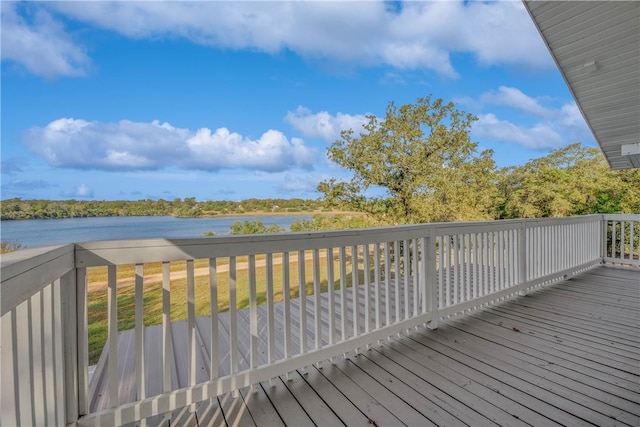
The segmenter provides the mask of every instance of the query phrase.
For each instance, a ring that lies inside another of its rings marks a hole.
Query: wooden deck
[[[313,367],[261,383],[252,390],[242,389],[236,398],[230,394],[177,411],[165,417],[148,420],[148,424],[293,426],[322,425],[375,426],[482,425],[640,425],[640,269],[598,267],[571,279],[462,317],[441,322],[436,331],[421,329],[410,334],[395,337],[357,355],[353,353]],[[120,395],[135,390],[133,370],[133,333],[123,332],[119,340],[119,359],[121,378],[129,378]],[[175,361],[174,383],[182,384],[186,378],[186,323],[178,322],[172,326]],[[160,328],[148,327],[146,333],[148,366],[159,361],[160,354],[152,345],[160,341]],[[201,338],[198,381],[208,379],[208,344]],[[200,336],[208,338],[209,318],[199,318],[197,324]],[[248,310],[239,310],[238,329],[248,331]],[[220,349],[220,375],[224,375],[228,360],[228,350]],[[149,396],[160,387],[151,376],[146,382]],[[225,313],[220,315],[220,328],[229,328],[229,316]],[[241,355],[240,370],[248,366],[248,356]],[[292,300],[292,315],[299,310]],[[266,350],[261,348],[260,357],[266,358]],[[100,388],[100,380],[95,380],[93,386]],[[276,314],[283,309],[276,303]]]

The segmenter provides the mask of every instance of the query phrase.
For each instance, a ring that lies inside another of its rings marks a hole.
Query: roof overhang
[[[522,0],[540,33],[575,99],[580,110],[612,169],[640,168],[640,1],[550,1]]]

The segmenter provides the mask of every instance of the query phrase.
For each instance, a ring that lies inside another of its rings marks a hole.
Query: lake
[[[275,224],[288,230],[290,225],[297,219],[312,219],[310,215],[302,216],[254,216],[199,218],[177,218],[169,216],[105,217],[56,219],[30,220],[12,220],[0,222],[0,235],[2,240],[19,242],[25,247],[31,248],[68,243],[104,240],[136,239],[155,238],[182,238],[203,237],[206,232],[211,231],[218,235],[228,234],[232,225],[235,221],[254,220],[261,220],[266,226]]]

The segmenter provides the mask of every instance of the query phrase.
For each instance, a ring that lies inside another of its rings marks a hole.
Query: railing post
[[[528,281],[527,272],[527,263],[528,259],[527,248],[527,224],[526,220],[522,220],[521,225],[518,229],[517,241],[518,245],[518,285],[524,284]],[[522,289],[519,294],[522,295],[526,295],[527,291],[526,289]]]
[[[605,259],[607,256],[607,248],[608,220],[605,215],[601,215],[601,222],[600,220],[601,228],[600,256],[601,260],[600,263],[603,264],[605,263]]]
[[[89,348],[88,339],[88,329],[87,284],[86,268],[76,268],[76,296],[77,306],[76,310],[77,316],[77,341],[78,397],[78,416],[89,414],[88,388],[89,382],[88,372],[89,360],[88,352]]]
[[[424,267],[425,272],[424,279],[422,286],[424,290],[424,294],[427,298],[427,311],[431,313],[432,317],[429,327],[431,329],[437,329],[439,320],[438,305],[438,284],[436,280],[436,240],[433,231],[429,229],[429,234],[424,240],[426,243],[426,248],[422,248],[425,252],[426,256],[424,257],[426,265]]]
[[[64,343],[63,350],[64,368],[65,411],[67,424],[76,422],[78,418],[78,360],[77,356],[78,352],[77,317],[77,293],[76,270],[73,269],[60,278],[60,287],[63,322],[62,328]]]

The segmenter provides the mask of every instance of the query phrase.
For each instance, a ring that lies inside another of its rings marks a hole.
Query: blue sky
[[[517,165],[574,142],[596,145],[563,80],[521,2],[342,2],[336,1],[314,2],[1,2],[1,38],[2,72],[1,114],[2,200],[13,197],[55,199],[167,199],[195,197],[199,200],[290,197],[317,198],[316,183],[329,177],[344,178],[348,175],[327,161],[326,150],[344,128],[360,129],[365,114],[383,115],[389,100],[401,105],[428,95],[454,101],[458,108],[478,116],[471,134],[479,149],[494,148],[497,166]]]

